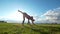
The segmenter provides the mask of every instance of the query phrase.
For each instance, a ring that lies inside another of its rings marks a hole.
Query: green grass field
[[[8,23],[0,23],[0,34],[60,34],[60,25],[58,24],[40,24],[32,25],[24,24],[24,26],[21,24]]]

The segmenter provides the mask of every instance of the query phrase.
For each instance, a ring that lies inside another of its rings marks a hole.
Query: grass
[[[21,24],[8,23],[0,23],[0,34],[60,34],[60,24],[38,24],[34,25],[24,24],[24,26]]]

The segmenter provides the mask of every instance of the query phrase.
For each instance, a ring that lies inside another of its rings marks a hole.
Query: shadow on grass
[[[32,27],[25,26],[23,27],[30,28],[32,31],[37,32],[41,34],[48,34],[48,32],[46,32],[43,30]],[[32,25],[31,24],[31,26],[32,26]]]
[[[8,34],[8,32],[4,32],[4,34]]]
[[[40,33],[41,34],[50,34],[58,31],[59,32],[60,31],[60,27],[56,27],[48,26],[41,26],[34,24],[35,25],[28,24],[28,26],[24,25],[21,26],[23,26],[22,31],[23,33],[24,28],[32,29],[31,30],[31,31]],[[41,27],[47,29],[49,29],[48,32],[47,32],[42,29],[40,29]],[[30,27],[29,28],[29,26],[30,26]],[[36,26],[36,27],[35,28],[35,26]],[[37,27],[38,27],[38,28],[37,29]]]
[[[60,27],[56,27],[50,26],[41,26],[34,24],[34,26],[39,27],[48,28],[46,29],[51,29],[51,31],[60,31]]]
[[[39,29],[31,28],[32,30],[36,32],[40,32],[42,34],[48,34],[48,33],[43,31]]]

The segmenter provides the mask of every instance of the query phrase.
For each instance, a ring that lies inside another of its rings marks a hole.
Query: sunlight
[[[21,21],[23,17],[23,15],[17,11],[15,12],[14,12],[8,15],[7,18],[10,19],[14,20]]]

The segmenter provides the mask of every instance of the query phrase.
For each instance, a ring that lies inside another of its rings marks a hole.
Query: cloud
[[[52,23],[59,23],[60,21],[60,7],[55,9],[49,10],[41,16],[44,16],[45,18],[45,19],[41,21],[45,21],[44,20],[47,22]]]

